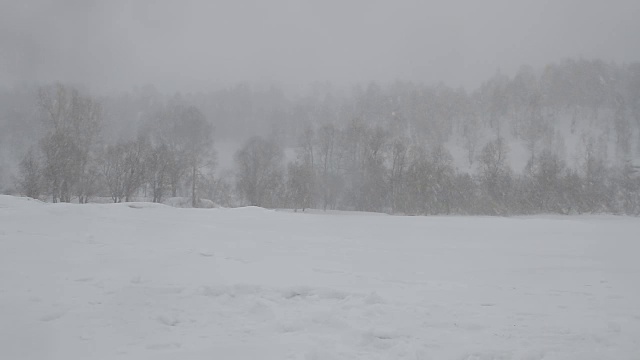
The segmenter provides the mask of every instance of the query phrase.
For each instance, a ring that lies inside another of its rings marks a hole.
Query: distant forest
[[[341,90],[324,83],[312,84],[305,93],[287,94],[276,86],[264,88],[244,84],[209,92],[164,94],[148,86],[117,94],[96,96],[72,84],[46,84],[0,89],[0,191],[53,202],[134,201],[165,202],[175,197],[188,198],[192,207],[253,205],[271,208],[356,210],[413,215],[465,214],[470,215],[568,214],[601,213],[640,215],[640,63],[619,65],[596,60],[570,59],[538,69],[524,66],[512,77],[498,73],[473,91],[405,82],[364,84]],[[236,144],[230,170],[217,165],[218,144]]]

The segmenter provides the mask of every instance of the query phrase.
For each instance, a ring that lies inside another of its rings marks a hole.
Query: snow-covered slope
[[[310,214],[271,211],[259,208],[221,209],[180,209],[146,203],[73,205],[45,204],[32,200],[0,196],[0,359],[509,359],[636,359],[640,351],[640,261],[640,219],[620,217],[548,217],[526,218],[402,217],[362,214]]]

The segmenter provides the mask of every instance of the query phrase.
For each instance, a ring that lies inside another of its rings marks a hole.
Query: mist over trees
[[[405,82],[363,84],[347,90],[316,82],[306,92],[288,95],[276,87],[258,87],[241,84],[216,91],[166,95],[149,86],[118,94],[97,96],[64,83],[0,91],[0,183],[6,193],[16,193],[53,202],[125,201],[142,200],[161,202],[173,197],[189,198],[191,207],[215,205],[228,206],[252,205],[275,208],[352,210],[421,215],[450,214],[479,214],[500,215],[546,213],[591,213],[640,214],[640,64],[617,65],[596,60],[567,60],[538,69],[524,66],[512,77],[498,73],[473,91]],[[230,170],[220,167],[218,144],[235,144]]]

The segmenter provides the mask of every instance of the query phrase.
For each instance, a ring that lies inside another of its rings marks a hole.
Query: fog
[[[125,1],[37,0],[0,5],[0,192],[56,202],[133,201],[172,202],[189,198],[190,207],[251,205],[272,208],[350,210],[421,215],[453,214],[482,215],[605,213],[640,215],[640,48],[635,37],[639,32],[639,1],[508,1],[504,0],[431,2],[417,1],[245,1],[224,3],[200,0]]]
[[[219,359],[640,359],[640,336],[640,242],[640,0],[229,0],[0,0],[0,325],[0,359]]]
[[[630,62],[640,60],[640,49],[636,36],[640,31],[637,15],[640,11],[640,2],[634,0],[598,1],[565,0],[559,1],[524,0],[452,1],[381,1],[377,0],[323,1],[208,1],[204,0],[162,1],[1,0],[0,5],[0,80],[6,85],[60,81],[82,85],[95,91],[122,91],[138,85],[155,84],[160,90],[175,91],[203,90],[241,82],[278,85],[290,89],[318,81],[344,85],[373,81],[408,80],[429,83],[442,82],[453,87],[474,88],[498,71],[511,75],[523,64],[539,67],[568,57]]]

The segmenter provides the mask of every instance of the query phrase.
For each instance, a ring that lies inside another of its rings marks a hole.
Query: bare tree
[[[562,180],[565,173],[565,164],[557,155],[548,150],[543,150],[538,157],[530,159],[526,169],[526,174],[531,182],[527,184],[527,190],[529,197],[526,202],[536,210],[533,211],[558,212],[565,212],[567,207],[565,201],[562,191]]]
[[[610,189],[608,186],[608,171],[605,160],[606,154],[603,150],[605,145],[591,136],[584,134],[582,138],[582,160],[580,168],[583,174],[583,191],[581,199],[583,206],[583,211],[596,212],[607,212],[612,207],[608,200],[612,200],[608,193]]]
[[[191,195],[192,207],[198,207],[198,199],[197,190],[198,178],[202,175],[201,171],[203,167],[207,167],[212,168],[215,164],[215,154],[213,150],[213,126],[205,119],[203,114],[195,107],[189,107],[184,109],[180,119],[181,120],[179,124],[180,130],[187,140],[184,149],[185,157],[190,169],[191,179]]]
[[[203,184],[200,192],[204,194],[208,199],[212,200],[214,204],[226,207],[230,207],[236,205],[237,201],[236,200],[232,179],[233,175],[230,171],[226,171],[220,174],[213,174],[213,172],[208,173],[207,176],[203,177]]]
[[[152,142],[158,146],[162,144],[167,152],[163,162],[164,163],[163,180],[170,184],[172,196],[177,196],[178,188],[184,179],[188,177],[192,206],[197,208],[198,202],[197,188],[198,180],[202,174],[201,170],[205,167],[212,167],[215,163],[215,153],[213,149],[213,127],[198,108],[188,104],[178,96],[171,100],[160,110],[156,112],[147,128],[152,138]]]
[[[430,158],[431,172],[433,200],[432,211],[437,214],[450,214],[453,200],[454,182],[454,175],[455,171],[453,167],[453,158],[449,151],[441,144],[435,146],[431,151]]]
[[[138,191],[144,182],[145,178],[145,158],[149,152],[148,145],[144,139],[141,138],[137,140],[125,142],[110,146],[106,150],[102,156],[100,170],[110,194],[114,202],[129,201],[134,194]]]
[[[621,96],[617,96],[615,113],[614,114],[614,126],[616,138],[616,153],[617,157],[623,164],[627,161],[631,151],[631,140],[633,133],[632,127],[627,115],[627,111],[624,100]]]
[[[535,162],[536,155],[540,147],[540,143],[546,135],[547,138],[552,131],[546,126],[542,112],[541,94],[535,93],[530,95],[529,103],[525,111],[526,115],[521,133],[521,137],[523,138],[530,153],[530,161]]]
[[[46,116],[48,132],[41,144],[44,156],[44,177],[48,184],[49,190],[54,202],[58,201],[71,202],[71,196],[75,191],[80,203],[86,202],[95,189],[96,172],[92,165],[94,155],[102,117],[102,106],[92,98],[80,94],[78,90],[58,84],[40,88],[38,95],[38,103],[41,110]]]
[[[391,153],[391,166],[389,174],[389,189],[391,201],[391,211],[394,213],[398,211],[404,211],[403,203],[407,200],[404,198],[405,176],[408,160],[408,156],[407,139],[397,139],[393,141]]]
[[[324,210],[335,204],[337,196],[336,181],[337,155],[336,146],[338,138],[338,131],[333,124],[327,124],[320,127],[317,133],[316,142],[316,146],[318,154],[318,163],[317,163],[319,178],[319,184],[322,200],[322,205]]]
[[[236,152],[235,159],[237,170],[236,186],[238,191],[246,200],[250,205],[259,206],[273,206],[278,195],[277,193],[282,183],[282,174],[281,165],[283,158],[283,153],[281,148],[273,142],[260,137],[251,137],[241,149]]]
[[[30,149],[22,160],[19,165],[19,172],[18,187],[22,195],[37,199],[40,197],[42,190],[42,173],[41,166],[35,154],[34,149]]]
[[[505,215],[508,213],[507,204],[507,196],[509,192],[511,183],[511,171],[507,163],[508,150],[503,138],[497,138],[484,146],[479,157],[480,169],[480,181],[490,202],[485,210],[491,213]]]
[[[288,164],[287,187],[289,197],[294,209],[300,208],[303,212],[307,208],[311,207],[313,203],[314,175],[313,170],[309,165],[302,162],[293,162]]]
[[[297,158],[294,162],[289,163],[287,167],[287,194],[288,200],[295,209],[301,208],[303,211],[307,208],[313,206],[316,189],[316,154],[317,150],[316,146],[316,133],[310,124],[306,123],[298,139]]]
[[[472,165],[476,159],[476,152],[477,152],[481,136],[481,130],[480,126],[479,121],[476,116],[470,116],[466,121],[463,126],[463,146],[466,151],[467,155],[467,159],[470,166]]]
[[[357,197],[356,208],[361,210],[372,211],[383,211],[387,204],[387,171],[385,167],[388,147],[388,139],[389,135],[385,129],[380,126],[370,130],[366,137],[364,162],[362,165],[362,171],[363,177],[359,189]]]
[[[161,203],[164,198],[166,193],[169,189],[169,170],[173,163],[172,155],[167,145],[162,143],[156,146],[152,147],[150,151],[145,158],[144,165],[146,172],[146,178],[152,192],[152,201],[156,203]]]

